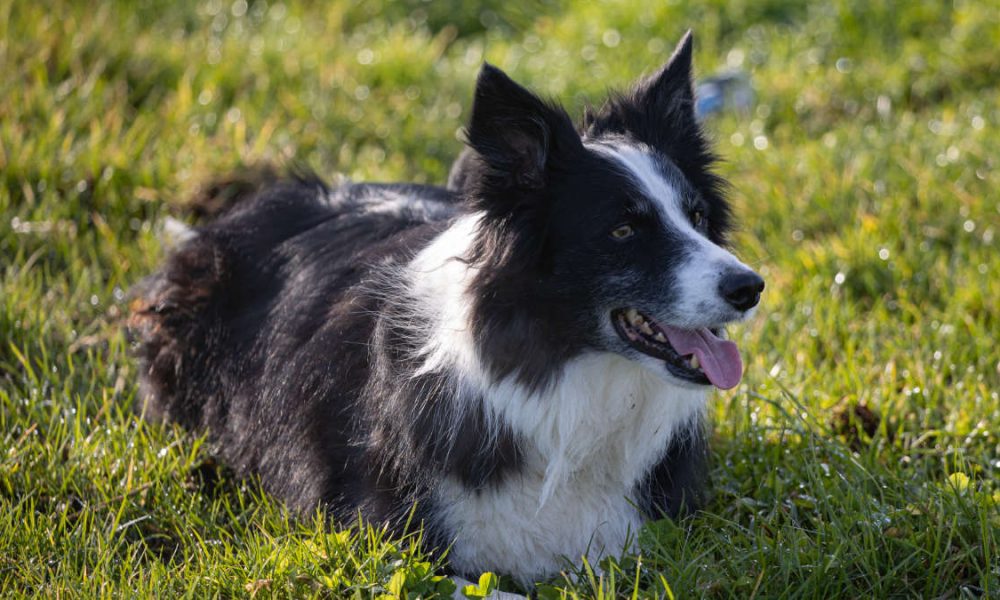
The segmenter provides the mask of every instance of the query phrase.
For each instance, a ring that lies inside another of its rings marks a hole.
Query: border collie
[[[742,376],[741,356],[722,328],[751,315],[765,283],[725,248],[731,216],[710,150],[695,118],[691,74],[692,40],[688,33],[665,66],[585,115],[578,129],[559,105],[542,100],[487,63],[480,71],[467,135],[468,149],[451,174],[452,189],[406,184],[346,184],[332,189],[313,176],[278,177],[260,183],[216,220],[190,230],[159,270],[136,288],[129,325],[139,362],[143,414],[207,433],[218,454],[239,475],[259,476],[265,489],[302,513],[322,506],[335,522],[352,523],[358,514],[401,531],[413,511],[431,548],[448,549],[449,567],[461,577],[497,570],[526,585],[554,574],[569,562],[623,551],[646,520],[698,507],[706,475],[705,408],[711,387],[734,388]]]

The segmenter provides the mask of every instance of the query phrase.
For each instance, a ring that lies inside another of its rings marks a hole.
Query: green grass
[[[750,1],[604,2],[553,0],[541,3],[401,2],[170,2],[159,0],[97,4],[0,0],[0,596],[376,596],[444,592],[432,560],[371,526],[337,533],[318,520],[295,521],[251,482],[235,481],[210,463],[202,441],[180,430],[142,423],[132,414],[137,371],[120,328],[129,286],[153,269],[161,255],[156,226],[206,177],[248,162],[293,160],[358,179],[442,181],[455,154],[477,67],[486,58],[535,88],[562,98],[572,111],[663,62],[684,28],[696,29],[698,73],[737,67],[751,71],[759,102],[752,112],[709,121],[742,223],[735,245],[743,257],[765,274],[769,282],[759,319],[737,331],[748,367],[743,385],[714,399],[713,498],[705,511],[678,522],[654,522],[641,533],[642,555],[607,561],[600,577],[588,572],[538,588],[543,597],[1000,597],[1000,261],[1000,56],[1000,13],[993,2]],[[871,433],[838,424],[837,411],[861,403],[882,417]]]

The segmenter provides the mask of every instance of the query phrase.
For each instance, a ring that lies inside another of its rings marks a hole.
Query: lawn
[[[204,440],[175,428],[143,423],[133,414],[137,370],[121,328],[130,286],[152,270],[163,255],[157,229],[209,175],[257,162],[308,164],[329,178],[442,182],[461,146],[460,135],[478,65],[488,59],[533,88],[562,99],[572,113],[663,62],[685,28],[695,29],[697,74],[738,69],[751,74],[756,106],[708,119],[741,224],[734,248],[769,281],[757,320],[732,331],[743,347],[747,375],[739,388],[714,397],[713,496],[704,511],[677,522],[657,521],[641,532],[641,556],[623,556],[538,587],[541,597],[1000,597],[1000,76],[1000,12],[994,2],[732,0],[649,2],[540,1],[269,2],[244,0],[83,2],[0,0],[0,596],[423,596],[447,588],[410,538],[389,540],[376,526],[334,531],[320,519],[293,520],[251,481],[237,481],[213,462]]]

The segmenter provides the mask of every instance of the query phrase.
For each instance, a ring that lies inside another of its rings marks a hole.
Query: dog
[[[450,189],[425,185],[347,183],[333,188],[309,173],[259,178],[212,221],[184,232],[160,269],[136,287],[128,326],[139,364],[141,410],[146,418],[174,422],[207,435],[220,458],[240,476],[257,476],[266,490],[300,513],[322,507],[334,522],[350,524],[360,515],[400,533],[409,521],[422,523],[424,544],[447,552],[448,567],[460,578],[495,570],[527,586],[585,557],[592,561],[629,548],[645,521],[699,508],[706,496],[706,403],[712,387],[733,388],[742,378],[741,354],[722,329],[753,314],[765,282],[726,248],[731,219],[723,180],[712,171],[716,160],[694,116],[691,33],[686,34],[665,66],[585,113],[579,129],[560,106],[537,96],[488,63],[478,73],[465,153],[452,170]]]

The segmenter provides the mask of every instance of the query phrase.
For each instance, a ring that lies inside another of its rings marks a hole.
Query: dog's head
[[[614,352],[639,362],[673,383],[734,387],[743,374],[737,346],[723,338],[722,326],[748,317],[756,305],[765,282],[724,247],[731,221],[720,178],[711,171],[714,160],[695,117],[691,74],[692,40],[688,33],[666,65],[624,93],[612,95],[601,109],[587,112],[579,131],[562,108],[531,93],[488,64],[480,72],[467,136],[471,152],[461,163],[459,179],[468,203],[483,216],[471,260],[480,267],[473,288],[473,329],[483,360],[497,376],[515,375],[528,385],[543,385],[567,359],[587,351]]]

